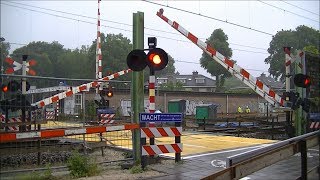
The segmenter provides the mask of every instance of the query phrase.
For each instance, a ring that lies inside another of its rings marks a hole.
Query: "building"
[[[212,79],[200,74],[196,71],[195,71],[190,75],[181,75],[177,74],[169,75],[161,77],[158,77],[156,81],[156,88],[158,88],[165,85],[170,83],[177,84],[177,83],[182,84],[182,87],[184,91],[201,92],[215,92],[216,86],[216,81]]]

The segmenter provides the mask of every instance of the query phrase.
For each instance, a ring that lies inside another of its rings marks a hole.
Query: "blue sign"
[[[182,113],[140,113],[139,116],[140,122],[181,122],[182,120]]]
[[[97,110],[97,114],[115,114],[115,110],[114,110],[110,108],[111,109],[95,109]]]

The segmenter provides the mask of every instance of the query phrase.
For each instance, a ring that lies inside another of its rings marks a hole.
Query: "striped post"
[[[97,24],[97,34],[96,51],[96,79],[101,79],[102,77],[102,58],[101,45],[100,28],[100,0],[98,0],[98,7]]]
[[[149,111],[150,113],[154,113],[155,111],[155,77],[154,73],[150,73],[151,75],[149,77]],[[154,127],[155,125],[155,123],[151,122],[149,123],[149,127]],[[151,69],[150,72],[152,71]]]
[[[253,76],[247,71],[239,66],[231,60],[224,56],[216,50],[206,43],[202,41],[197,37],[195,35],[188,31],[176,22],[169,19],[165,16],[163,14],[163,9],[161,9],[157,12],[157,16],[159,17],[172,27],[183,35],[191,41],[210,56],[217,62],[230,72],[232,74],[248,86],[274,106],[284,106],[284,100],[282,97],[275,93],[275,91],[271,89],[255,77]]]

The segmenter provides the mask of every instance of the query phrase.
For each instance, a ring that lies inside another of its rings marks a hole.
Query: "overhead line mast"
[[[206,43],[202,41],[192,33],[188,31],[176,22],[169,19],[163,15],[163,9],[161,9],[157,12],[157,16],[158,16],[176,30],[186,37],[195,44],[226,69],[233,75],[247,85],[266,100],[270,103],[275,106],[284,106],[285,101],[282,97],[275,93],[275,91],[270,88],[255,77],[251,75],[248,71],[239,66],[231,60],[224,56],[216,50]]]
[[[97,24],[97,33],[96,50],[96,79],[101,79],[102,77],[102,60],[101,43],[101,39],[100,34],[101,36],[100,29],[100,1],[102,0],[98,0],[98,7]],[[96,92],[98,93],[99,89],[97,88]]]

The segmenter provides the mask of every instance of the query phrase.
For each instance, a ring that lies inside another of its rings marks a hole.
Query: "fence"
[[[26,93],[25,97],[30,104],[21,104],[29,111],[24,114],[20,104],[17,103],[17,107],[7,106],[7,104],[1,105],[0,115],[1,119],[0,136],[0,161],[1,171],[9,170],[18,167],[34,167],[49,163],[53,164],[58,163],[64,163],[74,150],[84,153],[93,158],[96,158],[98,162],[103,161],[114,161],[126,159],[132,150],[132,130],[139,127],[131,123],[130,119],[122,119],[115,108],[115,113],[108,116],[104,113],[101,118],[97,114],[96,110],[98,107],[94,101],[94,97],[90,90],[67,97],[37,110],[31,109],[31,104],[54,95],[60,92],[90,81],[83,79],[71,79],[34,77],[30,77],[27,81],[31,84],[30,90]],[[110,81],[109,83],[114,89],[116,94],[116,89],[121,88],[127,92],[125,98],[130,98],[130,84],[122,81]],[[9,92],[2,95],[1,100],[17,98],[21,92]],[[3,82],[8,82],[14,79],[19,82],[21,77],[17,76],[10,76],[10,78],[5,78]],[[111,102],[110,107],[115,106]]]
[[[255,172],[261,169],[269,166],[275,163],[288,158],[299,152],[301,153],[301,176],[297,179],[307,179],[307,175],[313,171],[318,171],[319,166],[307,171],[307,149],[315,146],[319,145],[320,139],[320,131],[317,131],[282,141],[269,146],[257,149],[233,156],[227,158],[227,168],[219,172],[202,179],[213,179],[217,180],[221,179],[225,180],[232,179],[239,179]]]

